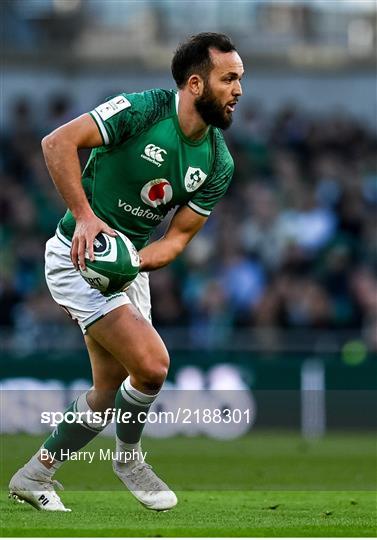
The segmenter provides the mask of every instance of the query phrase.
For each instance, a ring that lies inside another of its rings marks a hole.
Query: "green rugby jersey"
[[[153,89],[142,93],[122,94],[110,99],[90,112],[97,125],[103,140],[103,145],[93,149],[82,176],[83,185],[89,202],[95,214],[110,226],[126,234],[139,250],[146,244],[152,231],[173,207],[187,205],[194,211],[206,217],[227,190],[233,174],[233,161],[219,129],[211,127],[202,139],[193,141],[186,137],[180,128],[177,115],[178,94],[171,90]],[[75,221],[69,209],[59,223],[59,230],[70,240],[74,234]]]

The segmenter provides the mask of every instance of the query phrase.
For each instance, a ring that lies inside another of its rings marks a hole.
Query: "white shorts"
[[[58,231],[55,236],[47,241],[45,255],[45,273],[47,285],[54,300],[67,311],[71,318],[77,321],[84,334],[89,326],[117,307],[127,304],[133,304],[146,320],[151,321],[151,306],[149,284],[149,275],[145,272],[141,272],[127,290],[107,297],[103,296],[98,290],[91,288],[74,267],[70,258],[71,242]]]

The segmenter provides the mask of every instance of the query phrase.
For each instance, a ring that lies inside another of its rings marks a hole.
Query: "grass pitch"
[[[92,463],[70,462],[58,472],[57,478],[64,483],[67,491],[60,494],[66,506],[73,509],[69,514],[39,512],[30,506],[11,503],[7,498],[7,484],[13,472],[27,460],[40,444],[41,437],[21,435],[4,436],[2,440],[1,483],[1,530],[3,536],[98,536],[138,537],[199,536],[261,537],[266,536],[376,536],[376,449],[374,437],[368,434],[330,435],[321,441],[306,443],[297,435],[284,433],[256,433],[235,441],[217,441],[201,438],[180,438],[165,440],[145,440],[144,450],[148,450],[148,460],[177,493],[179,505],[167,513],[158,513],[146,510],[126,491],[114,476],[109,462],[96,461]],[[113,441],[104,437],[94,441],[87,449],[112,448]]]

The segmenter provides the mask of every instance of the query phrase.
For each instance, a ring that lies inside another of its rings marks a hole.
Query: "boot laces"
[[[152,466],[146,463],[141,463],[131,468],[127,476],[132,476],[132,481],[142,489],[142,491],[161,491],[162,482],[155,474],[152,470]]]

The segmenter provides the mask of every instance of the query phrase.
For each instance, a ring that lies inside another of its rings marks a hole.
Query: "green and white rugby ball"
[[[128,288],[138,274],[140,266],[140,259],[137,250],[129,238],[121,232],[117,231],[117,237],[112,237],[104,233],[99,233],[96,237],[93,244],[94,256],[94,261],[90,261],[87,251],[85,259],[86,270],[79,269],[81,275],[91,287],[97,289],[106,296],[122,291]]]

